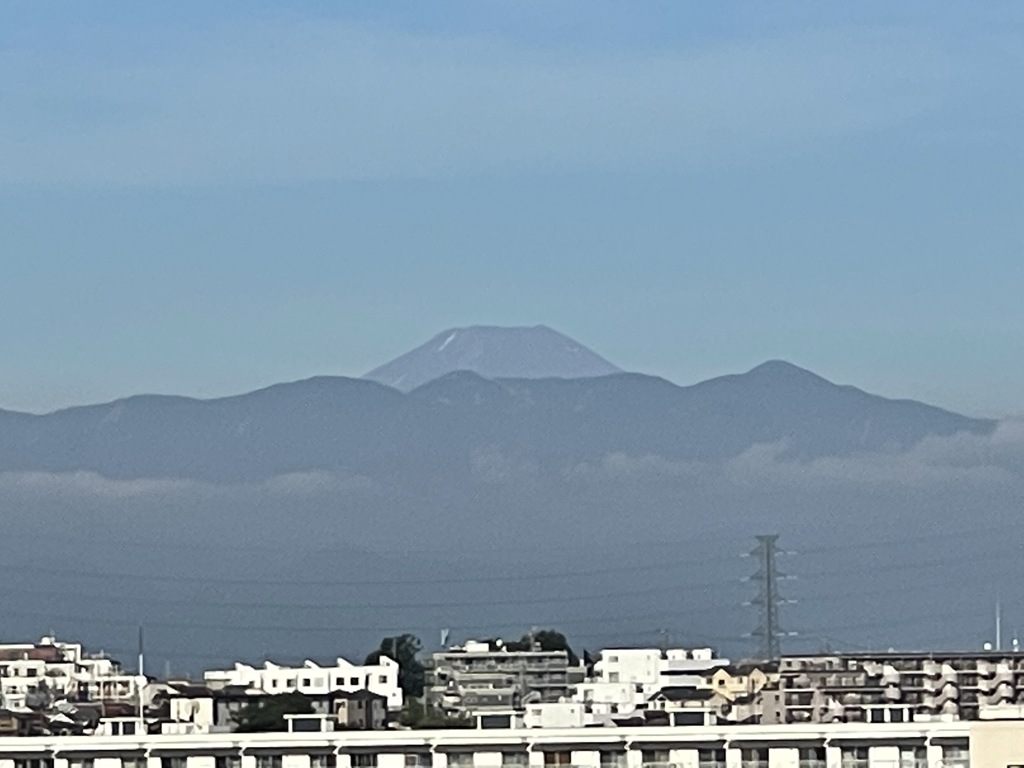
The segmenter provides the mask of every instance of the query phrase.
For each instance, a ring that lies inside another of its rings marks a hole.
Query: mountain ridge
[[[28,418],[14,412],[0,412],[0,471],[94,471],[110,477],[176,477],[218,482],[254,480],[295,471],[343,469],[372,476],[398,478],[432,472],[452,483],[465,482],[467,456],[493,445],[553,471],[611,454],[656,455],[672,460],[723,461],[759,443],[785,442],[794,456],[809,458],[909,446],[930,435],[947,436],[959,431],[990,433],[995,421],[974,419],[916,401],[888,399],[827,380],[790,363],[776,363],[682,387],[658,377],[626,372],[576,379],[486,378],[470,371],[452,372],[405,393],[370,380],[337,376],[318,376],[221,398],[197,399],[167,395],[140,395],[96,405],[78,406]]]
[[[580,378],[618,373],[621,369],[578,342],[544,325],[508,327],[485,325],[446,329],[419,346],[369,371],[363,377],[407,392],[449,373],[461,370],[473,371],[486,378]]]

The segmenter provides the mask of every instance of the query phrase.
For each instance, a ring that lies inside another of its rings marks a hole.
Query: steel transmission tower
[[[780,552],[777,547],[778,534],[756,536],[759,545],[750,553],[750,557],[756,557],[759,563],[759,570],[748,579],[759,584],[758,594],[749,604],[758,607],[760,614],[760,623],[757,629],[752,632],[752,636],[759,639],[758,651],[760,658],[767,660],[779,659],[780,653],[780,638],[793,634],[784,632],[780,626],[779,609],[781,605],[795,602],[781,597],[779,590],[779,582],[787,578],[778,571],[776,559]]]

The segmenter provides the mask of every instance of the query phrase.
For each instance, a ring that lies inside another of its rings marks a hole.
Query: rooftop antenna
[[[143,626],[139,623],[138,630],[138,674],[140,677],[144,675],[144,641]]]
[[[138,627],[138,667],[137,696],[138,716],[142,722],[144,715],[143,705],[144,687],[144,636],[141,622]]]
[[[1002,651],[1002,631],[1001,627],[1002,621],[1002,611],[1000,598],[997,592],[995,612],[995,651]]]

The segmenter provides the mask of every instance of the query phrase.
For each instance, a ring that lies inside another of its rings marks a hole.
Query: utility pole
[[[777,569],[776,557],[780,553],[777,547],[778,534],[756,536],[759,545],[749,555],[758,559],[760,569],[748,579],[759,584],[758,594],[749,604],[759,607],[760,623],[751,635],[759,639],[758,654],[760,658],[767,660],[777,660],[780,655],[780,638],[791,634],[782,631],[779,619],[779,606],[793,602],[780,597],[778,583],[785,578]]]

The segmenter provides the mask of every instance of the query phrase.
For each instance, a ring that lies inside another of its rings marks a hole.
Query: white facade
[[[531,704],[526,706],[522,716],[522,720],[524,728],[580,728],[587,724],[587,720],[584,705],[574,702],[556,702],[552,703],[545,703]]]
[[[578,685],[572,698],[574,702],[582,703],[589,712],[595,715],[618,715],[631,713],[642,703],[641,696],[637,691],[636,685],[627,683],[612,683],[590,680]]]
[[[353,692],[365,689],[373,693],[387,697],[389,711],[399,711],[403,705],[403,695],[399,683],[399,664],[388,657],[382,655],[378,665],[354,665],[340,657],[334,666],[321,666],[309,660],[300,667],[286,667],[267,662],[260,668],[238,663],[230,670],[209,670],[204,673],[205,683],[211,687],[238,686],[255,689],[271,694],[298,692],[306,694],[325,694],[336,691]]]
[[[652,648],[636,649],[604,649],[594,668],[594,679],[579,686],[573,700],[591,703],[591,711],[597,714],[623,714],[644,706],[651,696],[666,687],[675,686],[699,687],[705,674],[729,663],[727,659],[716,658],[710,648],[661,650]]]
[[[294,733],[6,738],[0,740],[0,768],[258,768],[404,768],[418,765],[426,768],[541,768],[554,765],[607,768],[822,768],[1007,768],[1024,748],[1024,723],[972,722],[886,725],[846,724],[806,724],[783,726],[705,726],[666,728],[582,728],[517,730],[369,731]]]
[[[144,677],[123,672],[115,661],[104,656],[86,654],[81,644],[58,642],[54,637],[44,637],[38,643],[20,644],[0,644],[0,704],[9,709],[23,709],[32,694],[47,691],[55,697],[75,700],[132,702],[137,700],[140,688],[146,686]]]

